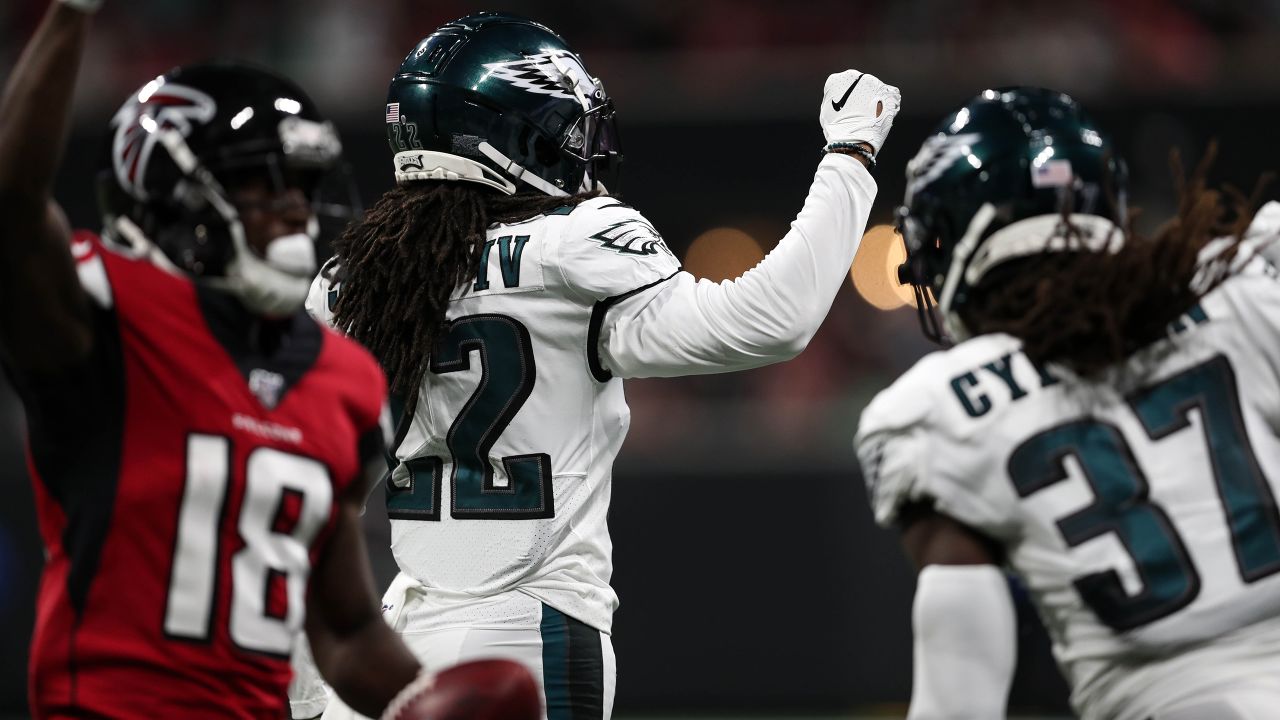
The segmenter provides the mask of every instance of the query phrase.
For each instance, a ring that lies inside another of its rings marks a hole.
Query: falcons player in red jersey
[[[64,142],[74,82],[95,0],[63,0],[52,5],[8,80],[0,111],[0,358],[27,411],[30,466],[46,552],[31,659],[30,702],[39,718],[285,718],[290,654],[304,625],[320,670],[343,699],[363,712],[398,717],[538,717],[537,690],[528,673],[513,663],[486,663],[419,678],[419,664],[380,618],[358,516],[382,458],[385,381],[374,359],[355,344],[321,327],[300,310],[315,268],[313,190],[341,155],[336,132],[295,85],[266,71],[234,65],[188,66],[147,82],[113,117],[100,187],[105,227],[102,235],[73,231],[49,192]]]

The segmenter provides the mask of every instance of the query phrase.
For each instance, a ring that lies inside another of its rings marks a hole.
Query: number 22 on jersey
[[[542,519],[554,517],[551,459],[546,453],[528,453],[501,457],[506,483],[498,485],[490,455],[493,446],[531,394],[536,381],[536,366],[528,329],[516,319],[498,314],[477,314],[449,321],[433,349],[429,370],[437,375],[470,370],[473,351],[479,358],[482,374],[475,390],[455,418],[445,438],[452,458],[450,515],[455,519]],[[430,456],[409,459],[404,463],[409,473],[408,486],[397,486],[388,475],[387,486],[388,516],[394,519],[439,521],[444,459]],[[400,442],[411,418],[405,415],[394,446]],[[389,458],[392,471],[397,460]]]

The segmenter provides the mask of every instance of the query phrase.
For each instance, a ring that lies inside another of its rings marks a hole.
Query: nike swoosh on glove
[[[893,121],[900,109],[900,92],[898,88],[884,83],[877,77],[851,69],[830,75],[826,81],[820,112],[820,121],[828,149],[835,145],[865,143],[871,145],[874,154],[878,154],[892,126]]]

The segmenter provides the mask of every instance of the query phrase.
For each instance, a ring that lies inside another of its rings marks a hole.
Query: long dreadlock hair
[[[342,283],[334,311],[334,324],[367,347],[380,362],[388,377],[391,392],[412,403],[429,364],[431,348],[444,322],[449,297],[457,287],[476,276],[487,231],[492,224],[518,222],[566,205],[575,205],[594,196],[594,192],[565,197],[524,194],[510,196],[472,184],[435,181],[401,185],[383,194],[359,222],[349,225],[334,244],[336,279]]]
[[[1213,191],[1206,186],[1207,171],[1217,150],[1212,144],[1189,180],[1176,151],[1170,157],[1178,198],[1178,213],[1148,238],[1134,231],[1131,216],[1123,230],[1126,239],[1119,252],[1076,252],[1049,254],[1015,260],[996,268],[980,283],[960,312],[965,324],[977,333],[1004,332],[1022,339],[1026,355],[1035,363],[1059,362],[1083,377],[1094,376],[1168,334],[1168,327],[1227,277],[1220,272],[1208,282],[1192,282],[1202,264],[1201,251],[1215,238],[1230,237],[1230,244],[1216,257],[1224,268],[1235,255],[1270,175],[1262,176],[1249,198],[1231,187]]]

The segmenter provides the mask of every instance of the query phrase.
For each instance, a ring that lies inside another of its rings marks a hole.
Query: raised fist
[[[900,93],[898,88],[886,84],[873,75],[852,70],[829,75],[824,88],[824,95],[820,110],[820,121],[828,147],[865,143],[870,145],[874,154],[878,154],[900,109]]]

